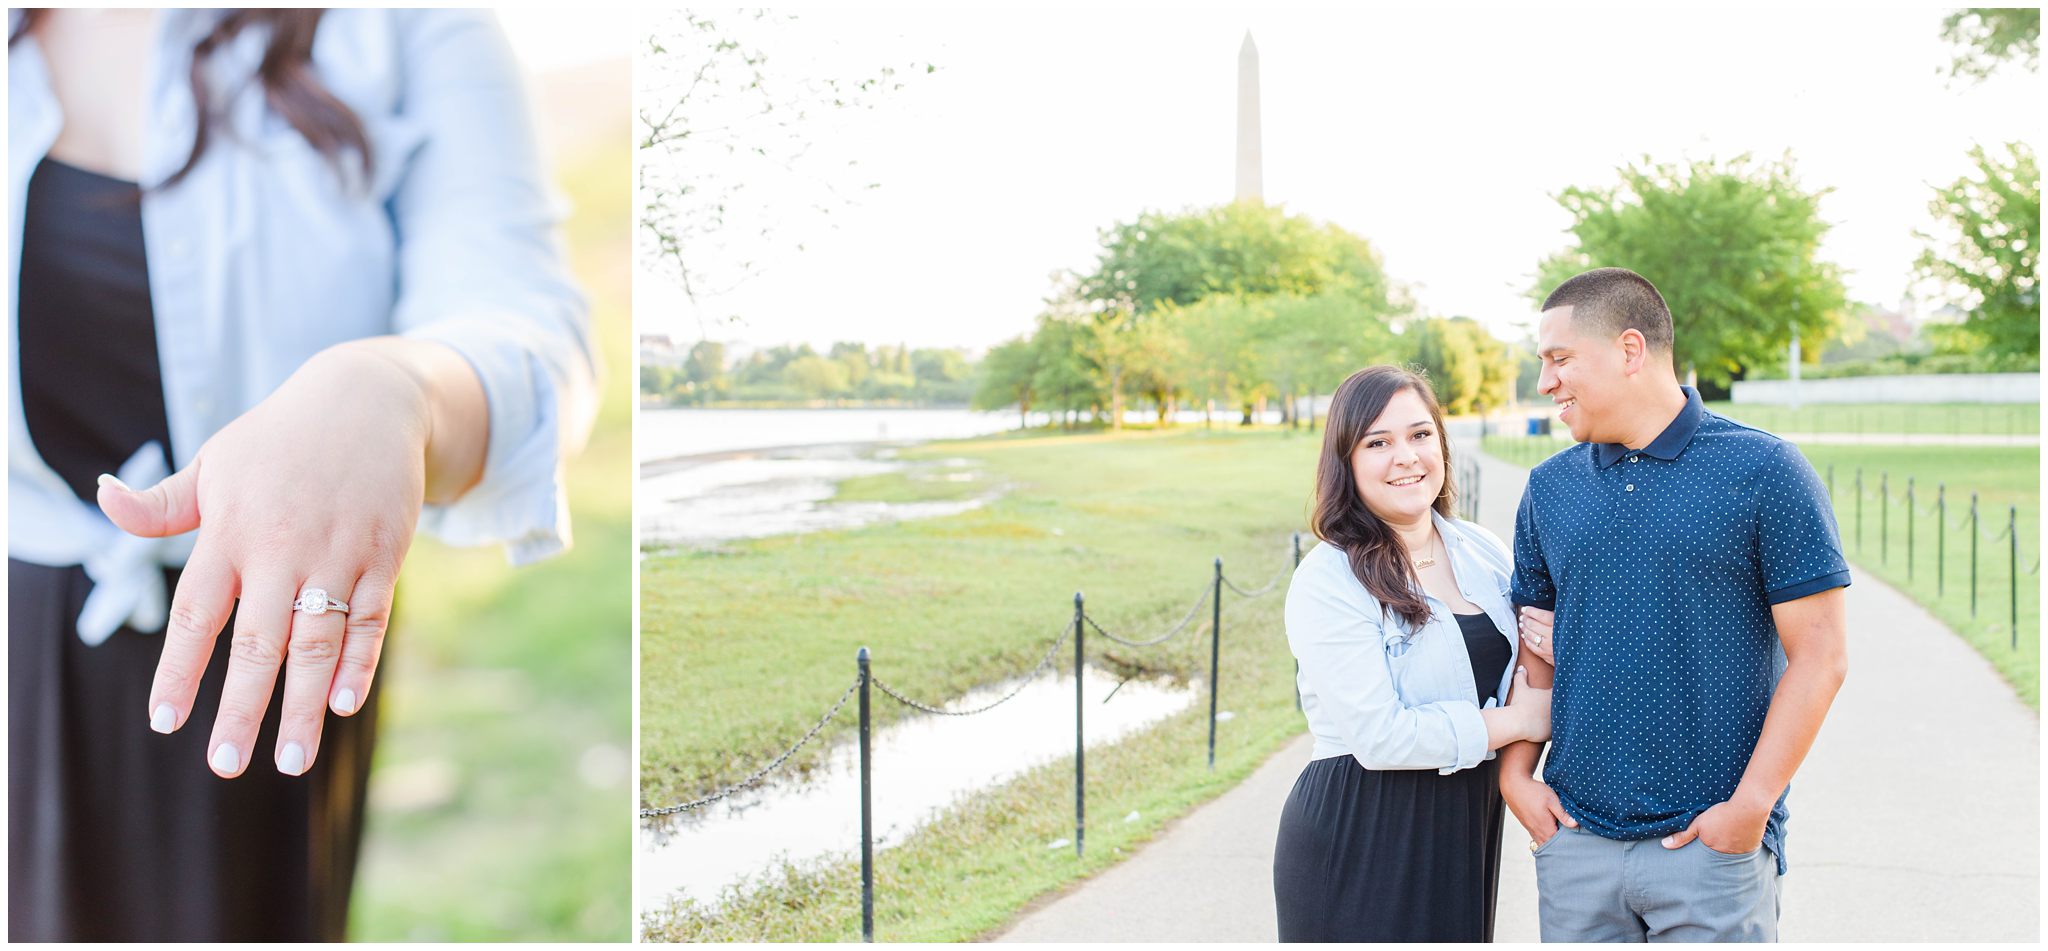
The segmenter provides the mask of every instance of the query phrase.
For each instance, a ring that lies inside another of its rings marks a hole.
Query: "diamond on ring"
[[[329,598],[326,591],[320,588],[307,588],[292,606],[295,611],[302,612],[310,616],[317,616],[332,611],[344,613],[348,612],[348,605],[344,602]]]

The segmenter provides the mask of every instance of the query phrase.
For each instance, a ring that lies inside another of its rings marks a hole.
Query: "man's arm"
[[[1667,848],[1680,848],[1698,837],[1717,852],[1734,853],[1748,852],[1760,846],[1771,810],[1807,754],[1847,673],[1845,589],[1838,587],[1772,606],[1773,616],[1788,664],[1773,697],[1758,741],[1733,797],[1699,815],[1690,827],[1663,840]]]
[[[1502,748],[1499,754],[1500,764],[1499,786],[1505,802],[1535,843],[1541,844],[1557,833],[1560,823],[1574,827],[1579,824],[1562,807],[1558,796],[1548,785],[1534,775],[1535,766],[1545,744],[1531,741],[1519,741]],[[1527,669],[1529,686],[1549,689],[1553,683],[1554,666],[1539,657],[1525,653],[1519,662]]]
[[[1522,740],[1504,747],[1499,753],[1500,765],[1499,786],[1506,804],[1535,842],[1545,842],[1556,833],[1559,823],[1574,826],[1578,823],[1565,812],[1555,792],[1533,774],[1544,744]],[[1518,509],[1513,539],[1514,568],[1511,583],[1511,600],[1519,614],[1524,606],[1535,606],[1548,610],[1555,607],[1556,591],[1537,535],[1533,495],[1533,483],[1526,487]],[[1554,687],[1554,666],[1549,662],[1524,650],[1518,662],[1527,669],[1529,685],[1546,690]]]

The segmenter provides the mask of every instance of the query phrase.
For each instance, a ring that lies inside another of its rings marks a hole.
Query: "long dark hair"
[[[250,26],[261,26],[269,30],[268,44],[255,76],[263,85],[268,104],[325,157],[339,164],[343,150],[356,152],[365,179],[372,171],[372,157],[363,125],[351,109],[318,81],[310,65],[315,34],[325,9],[239,9],[226,12],[212,30],[195,44],[188,73],[198,116],[192,149],[183,166],[161,184],[163,188],[177,184],[192,170],[208,146],[215,110],[205,78],[205,64],[212,53]],[[9,36],[10,47],[33,28],[49,11],[33,8],[24,12]]]
[[[1360,498],[1350,459],[1372,424],[1381,416],[1390,400],[1402,390],[1413,390],[1427,406],[1436,430],[1444,463],[1442,492],[1432,504],[1435,511],[1450,518],[1456,496],[1450,450],[1439,404],[1427,380],[1415,372],[1394,365],[1378,365],[1356,371],[1337,388],[1332,399],[1316,474],[1316,492],[1311,527],[1317,537],[1345,553],[1355,577],[1384,607],[1415,629],[1428,621],[1431,612],[1410,568],[1410,557],[1393,530],[1367,508]]]

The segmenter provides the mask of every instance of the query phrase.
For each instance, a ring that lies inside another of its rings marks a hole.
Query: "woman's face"
[[[1351,464],[1359,498],[1374,515],[1390,524],[1407,525],[1425,519],[1443,489],[1445,463],[1437,428],[1423,399],[1411,388],[1404,388],[1390,398],[1382,414],[1367,427],[1367,432],[1352,453]]]

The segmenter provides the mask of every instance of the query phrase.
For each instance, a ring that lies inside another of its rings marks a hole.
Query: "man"
[[[1569,279],[1546,299],[1539,327],[1540,391],[1554,399],[1577,444],[1533,469],[1516,519],[1513,599],[1524,618],[1532,683],[1549,679],[1543,653],[1555,658],[1552,745],[1541,782],[1531,776],[1540,746],[1527,742],[1503,751],[1500,785],[1508,805],[1532,837],[1544,941],[1775,941],[1785,852],[1786,792],[1846,674],[1844,591],[1850,579],[1828,497],[1811,466],[1790,443],[1706,411],[1696,390],[1679,385],[1673,364],[1672,315],[1651,282],[1624,268],[1600,268]]]

